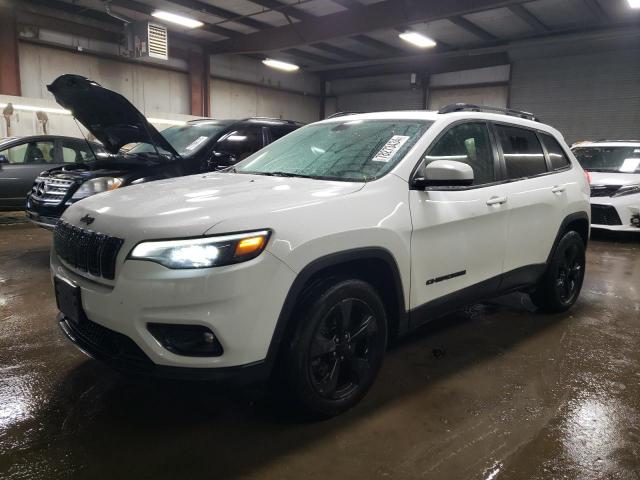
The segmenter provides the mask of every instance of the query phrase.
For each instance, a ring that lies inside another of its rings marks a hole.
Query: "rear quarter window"
[[[533,176],[548,172],[544,152],[536,134],[534,131],[522,128],[500,125],[496,125],[497,136],[503,152],[508,178],[515,179]]]
[[[540,133],[540,136],[549,156],[553,170],[560,170],[569,166],[570,162],[564,150],[557,140],[552,136],[548,134]]]

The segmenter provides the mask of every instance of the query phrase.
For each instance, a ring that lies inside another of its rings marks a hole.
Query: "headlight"
[[[261,230],[236,234],[177,240],[143,242],[135,246],[128,258],[151,261],[172,269],[205,268],[233,264],[249,260],[255,258],[264,250],[271,232],[267,230]]]
[[[80,188],[73,194],[72,199],[79,199],[91,196],[103,192],[116,189],[122,184],[122,178],[114,177],[100,177],[98,178],[92,179],[82,184]]]
[[[640,193],[640,184],[634,184],[630,185],[627,185],[622,187],[613,195],[611,196],[616,197],[627,195]]]

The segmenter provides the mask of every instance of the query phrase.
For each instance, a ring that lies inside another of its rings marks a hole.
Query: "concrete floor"
[[[0,225],[0,478],[172,478],[349,479],[353,478],[522,479],[640,479],[640,238],[596,237],[589,246],[587,275],[581,298],[571,313],[550,316],[536,313],[523,295],[512,295],[490,305],[476,306],[432,324],[390,351],[375,386],[360,406],[341,417],[318,423],[303,423],[275,402],[255,392],[220,392],[208,385],[129,381],[78,352],[63,336],[54,321],[56,309],[48,274],[48,256],[51,234],[26,224]]]

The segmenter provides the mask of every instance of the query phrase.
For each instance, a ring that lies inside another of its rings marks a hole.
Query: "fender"
[[[546,261],[546,265],[549,264],[556,250],[557,246],[559,242],[566,230],[569,224],[577,220],[586,220],[588,226],[587,235],[587,240],[585,243],[585,249],[587,246],[590,229],[590,220],[587,212],[581,211],[567,215],[561,223],[549,254]]]
[[[395,288],[395,292],[398,299],[398,329],[402,332],[408,329],[408,316],[405,306],[404,292],[398,266],[392,254],[386,249],[379,247],[364,247],[334,253],[315,259],[301,270],[296,277],[287,295],[282,308],[268,349],[266,362],[270,371],[273,367],[277,359],[282,341],[291,324],[293,311],[308,281],[316,274],[325,269],[358,260],[383,260],[393,273],[392,278]]]

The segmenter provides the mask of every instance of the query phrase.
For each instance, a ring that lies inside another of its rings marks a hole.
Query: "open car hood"
[[[109,153],[117,153],[121,147],[127,144],[142,142],[152,144],[178,156],[174,149],[168,142],[124,96],[103,87],[97,83],[79,75],[66,74],[58,77],[47,87],[61,106],[71,111],[74,117],[92,133],[101,142]]]

